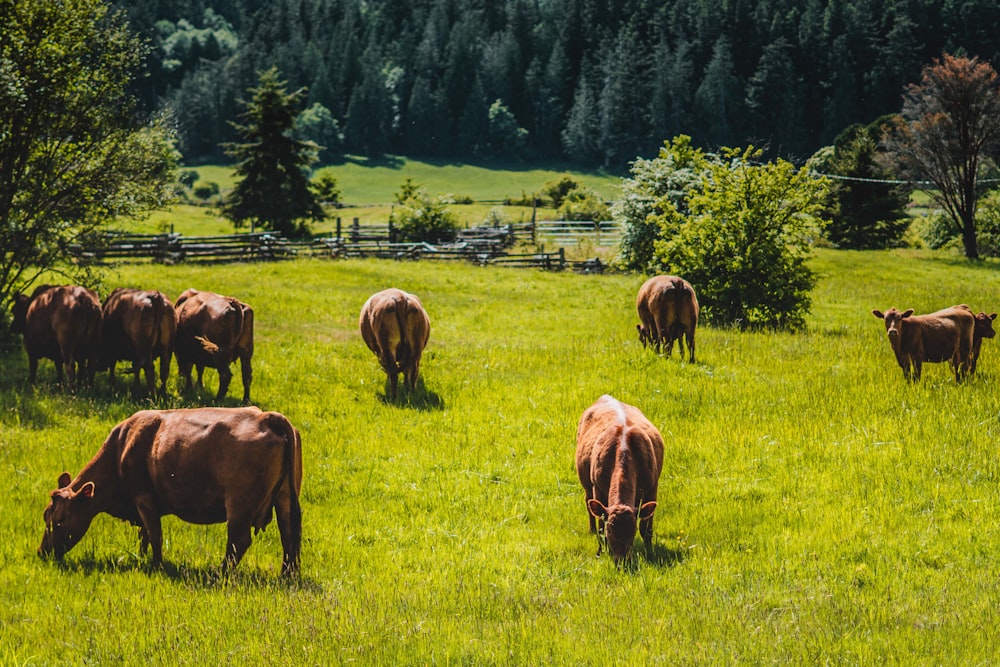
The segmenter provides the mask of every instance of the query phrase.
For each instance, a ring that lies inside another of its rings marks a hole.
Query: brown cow
[[[641,287],[637,295],[636,306],[641,323],[637,327],[639,338],[643,345],[652,344],[658,354],[661,350],[661,345],[666,345],[666,355],[671,356],[674,341],[678,341],[679,353],[683,355],[685,337],[689,350],[689,362],[695,362],[695,334],[699,313],[699,307],[694,288],[685,280],[677,276],[660,275],[648,279]]]
[[[251,307],[235,298],[223,296],[215,293],[188,289],[179,296],[175,304],[177,323],[175,350],[179,373],[186,379],[186,391],[191,389],[191,366],[197,366],[198,386],[202,386],[203,372],[206,366],[214,368],[219,372],[219,388],[215,400],[220,401],[226,396],[232,376],[230,364],[239,358],[244,389],[243,404],[249,404],[252,375],[251,361],[254,349],[253,332],[253,311]]]
[[[416,386],[422,353],[428,341],[430,325],[429,318],[418,297],[395,288],[390,288],[372,295],[363,306],[359,320],[362,337],[370,350],[376,354],[387,376],[390,398],[397,398],[398,373],[403,373],[408,390],[413,391]]]
[[[15,295],[12,310],[12,332],[22,334],[29,362],[29,382],[35,382],[39,358],[54,360],[58,381],[62,381],[64,363],[70,386],[75,388],[78,371],[87,384],[92,384],[99,358],[102,323],[101,305],[96,292],[80,286],[59,286],[41,285],[28,297],[20,293]]]
[[[975,318],[968,306],[960,305],[923,315],[913,315],[913,308],[902,312],[892,307],[888,311],[872,310],[873,315],[884,320],[888,338],[905,378],[910,379],[912,365],[914,382],[920,379],[922,362],[934,363],[948,361],[952,364],[956,381],[960,381],[970,370]]]
[[[154,359],[159,359],[161,390],[165,392],[176,331],[176,317],[172,302],[158,290],[146,291],[129,288],[117,288],[108,296],[103,305],[103,344],[102,365],[109,367],[109,380],[113,385],[116,362],[120,360],[132,361],[136,385],[140,384],[140,370],[145,370],[147,390],[152,392],[155,386],[154,371]]]
[[[979,312],[975,317],[974,331],[970,367],[970,374],[975,373],[979,357],[982,340],[985,338],[991,338],[995,337],[996,333],[993,326],[993,321],[997,318],[997,313],[986,314],[985,312]]]
[[[606,537],[613,558],[619,562],[630,554],[638,520],[640,533],[648,551],[652,545],[653,517],[656,505],[658,483],[663,461],[663,441],[660,433],[638,408],[620,402],[609,395],[603,395],[582,414],[577,431],[576,466],[579,479],[584,489],[590,524],[590,531]]]
[[[236,566],[251,543],[251,529],[264,530],[275,511],[284,554],[282,568],[285,574],[297,572],[301,542],[301,510],[298,497],[302,478],[301,436],[283,415],[251,407],[140,411],[115,426],[97,453],[75,478],[63,472],[44,512],[45,529],[38,555],[61,558],[84,536],[95,516],[102,512],[140,527],[141,551],[152,545],[152,565],[162,564],[161,516],[172,515],[194,524],[228,523],[228,536],[223,570]]]

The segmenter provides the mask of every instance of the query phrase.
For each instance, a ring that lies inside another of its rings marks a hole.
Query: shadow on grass
[[[443,410],[445,406],[443,399],[436,393],[426,388],[422,379],[418,378],[417,385],[414,391],[408,391],[405,387],[404,383],[400,383],[397,397],[393,400],[389,395],[387,382],[383,392],[378,398],[385,404],[425,411]]]
[[[153,567],[148,560],[133,553],[118,557],[99,557],[88,556],[78,559],[45,559],[48,563],[66,573],[87,575],[98,574],[121,574],[140,572],[151,577],[160,577],[191,588],[202,589],[212,589],[230,586],[244,588],[321,591],[322,587],[317,581],[309,577],[282,575],[278,569],[252,568],[241,565],[228,572],[223,572],[220,566],[192,566],[165,561],[160,567]]]

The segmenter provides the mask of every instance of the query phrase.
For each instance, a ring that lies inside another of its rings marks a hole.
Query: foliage
[[[333,116],[329,109],[318,103],[314,103],[297,116],[294,127],[294,135],[302,141],[315,143],[319,149],[317,155],[319,163],[326,163],[342,155],[344,136],[337,119]]]
[[[299,235],[305,231],[302,219],[323,220],[324,213],[309,186],[307,169],[315,160],[316,144],[293,138],[292,133],[298,113],[298,105],[305,91],[287,92],[285,82],[280,79],[275,67],[260,73],[257,87],[250,90],[252,96],[241,116],[243,124],[235,126],[242,142],[226,145],[227,153],[238,160],[235,170],[239,180],[223,205],[223,213],[238,229],[249,221],[252,229],[255,225],[289,236]]]
[[[890,121],[885,117],[866,126],[855,124],[843,131],[828,152],[817,153],[810,159],[809,166],[822,174],[834,176],[832,187],[834,204],[826,234],[836,247],[850,249],[876,249],[897,246],[900,242],[910,220],[905,208],[909,200],[907,189],[898,183],[890,182],[894,175],[887,170],[878,158],[878,147],[884,127]]]
[[[568,174],[564,174],[557,179],[553,179],[545,183],[542,187],[541,192],[551,200],[553,206],[557,208],[561,206],[563,201],[569,192],[581,187],[580,183]]]
[[[898,111],[900,92],[929,60],[956,44],[987,62],[1000,62],[1000,33],[983,27],[1000,24],[1000,7],[992,0],[953,2],[900,2],[893,0],[695,2],[689,0],[631,3],[617,12],[594,0],[531,1],[431,0],[415,3],[356,0],[229,0],[207,3],[188,0],[130,0],[124,3],[136,28],[151,39],[150,77],[137,87],[150,110],[168,101],[176,112],[187,161],[218,158],[218,143],[235,140],[225,121],[236,119],[238,95],[254,84],[255,72],[275,65],[293,88],[309,87],[309,101],[327,108],[344,130],[345,150],[356,155],[404,154],[467,159],[491,155],[489,109],[502,99],[506,129],[527,131],[530,159],[573,160],[582,166],[602,165],[620,174],[636,156],[652,156],[663,138],[685,133],[706,150],[744,143],[749,136],[768,142],[774,153],[794,161],[830,144],[844,127]]]
[[[660,228],[653,216],[660,210],[671,207],[682,214],[687,213],[686,194],[698,185],[715,157],[704,153],[692,145],[691,136],[679,135],[660,148],[658,157],[650,160],[639,158],[632,163],[630,178],[623,179],[621,196],[614,201],[611,211],[613,218],[623,226],[623,236],[620,248],[620,263],[628,270],[647,272],[655,268],[654,243],[660,235]]]
[[[919,182],[929,181],[929,187],[923,187],[949,215],[957,232],[961,233],[966,257],[978,258],[975,221],[977,202],[985,187],[980,181],[989,165],[988,158],[1000,148],[1000,80],[992,66],[977,59],[946,54],[923,69],[920,83],[907,86],[902,111],[886,140],[888,158],[904,176]]]
[[[197,198],[201,200],[206,201],[215,196],[219,195],[220,191],[219,185],[213,181],[200,181],[196,186],[192,188],[192,194]]]
[[[396,195],[396,203],[389,217],[389,222],[399,233],[401,240],[414,241],[438,242],[453,239],[458,226],[458,219],[448,210],[446,199],[440,196],[433,197],[424,192],[411,178],[407,178]]]
[[[610,210],[606,202],[595,191],[585,188],[576,188],[568,192],[558,209],[559,217],[564,220],[585,221],[591,221],[598,222],[610,219]]]
[[[176,158],[167,124],[161,119],[144,119],[136,111],[130,86],[145,53],[140,41],[130,33],[122,15],[111,13],[102,0],[78,0],[69,4],[18,0],[0,3],[0,144],[0,313],[4,312],[12,294],[25,288],[42,272],[58,267],[66,279],[88,282],[81,267],[71,265],[71,245],[82,235],[94,233],[120,217],[132,217],[165,204],[171,196]]]
[[[807,263],[811,243],[821,232],[829,185],[827,179],[811,175],[807,168],[797,168],[783,160],[757,165],[762,152],[751,146],[743,151],[723,149],[721,162],[712,162],[700,185],[685,197],[689,212],[686,216],[668,200],[663,200],[663,210],[653,217],[662,233],[655,243],[655,257],[661,271],[684,277],[694,286],[706,320],[719,324],[734,324],[744,327],[770,326],[796,329],[803,325],[811,304],[809,293],[817,279]]]
[[[332,171],[327,170],[320,173],[311,180],[310,186],[315,195],[318,202],[325,205],[336,205],[341,202],[342,194],[337,178]]]
[[[517,120],[511,111],[501,100],[497,98],[491,105],[488,111],[489,128],[488,133],[491,152],[495,157],[524,158],[529,131],[518,125]]]
[[[810,263],[820,277],[806,333],[755,332],[700,326],[697,365],[655,356],[637,341],[634,296],[643,278],[632,273],[591,276],[425,262],[322,260],[227,265],[131,265],[120,267],[115,280],[175,295],[195,284],[244,299],[255,307],[254,397],[262,408],[281,411],[301,430],[304,456],[302,580],[279,581],[280,542],[274,523],[258,534],[234,575],[218,575],[226,528],[164,518],[165,568],[146,568],[135,527],[102,515],[61,565],[35,556],[42,529],[42,509],[61,471],[78,472],[118,421],[144,408],[196,407],[211,401],[210,392],[181,396],[174,371],[165,398],[109,389],[102,375],[95,390],[71,394],[54,386],[52,366],[42,362],[38,387],[25,387],[27,364],[23,349],[0,349],[0,461],[6,483],[0,532],[0,660],[9,665],[43,664],[61,650],[71,663],[104,665],[267,664],[775,665],[850,664],[980,665],[993,663],[999,642],[1000,506],[995,421],[1000,348],[986,340],[976,377],[957,386],[944,363],[927,365],[920,385],[905,385],[872,307],[915,307],[921,313],[973,297],[976,310],[1000,303],[1000,275],[993,260],[977,264],[903,250],[843,252],[820,249]],[[605,391],[643,410],[667,440],[650,556],[638,541],[634,567],[619,569],[597,552],[572,462],[576,422],[585,407]],[[381,401],[384,375],[357,333],[357,314],[368,295],[383,285],[401,285],[421,296],[433,322],[418,392],[400,405]]]

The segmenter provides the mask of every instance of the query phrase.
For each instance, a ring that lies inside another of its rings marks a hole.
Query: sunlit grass
[[[209,370],[205,395],[180,397],[173,377],[168,398],[151,400],[125,386],[112,391],[101,376],[96,389],[72,395],[53,385],[52,363],[41,362],[39,386],[27,388],[25,355],[19,346],[0,351],[0,464],[7,485],[0,516],[0,663],[49,664],[60,654],[75,662],[141,664],[432,664],[792,664],[827,663],[983,664],[994,659],[1000,566],[997,352],[987,340],[977,376],[958,386],[944,364],[929,365],[920,384],[906,384],[871,308],[913,307],[920,311],[961,302],[992,312],[1000,303],[1000,274],[993,263],[972,264],[931,252],[820,252],[812,264],[822,273],[805,333],[749,332],[704,326],[698,330],[698,364],[655,356],[636,340],[634,298],[642,276],[585,276],[416,262],[310,261],[256,265],[123,267],[106,282],[158,288],[173,297],[189,286],[236,295],[255,306],[257,339],[252,396],[260,406],[284,412],[302,430],[305,461],[303,578],[290,584],[279,579],[281,547],[273,526],[257,537],[235,576],[219,579],[225,528],[164,521],[166,569],[151,572],[139,556],[135,529],[103,516],[61,565],[37,559],[42,509],[60,471],[78,471],[116,422],[141,407],[195,405],[211,398],[217,377]],[[634,567],[618,570],[595,550],[573,464],[575,424],[584,408],[605,391],[642,408],[667,441],[652,555],[640,548]],[[432,320],[419,391],[396,404],[384,402],[384,375],[357,333],[357,315],[368,294],[392,284],[420,295]]]

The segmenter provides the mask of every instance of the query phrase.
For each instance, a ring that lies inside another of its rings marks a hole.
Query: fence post
[[[342,220],[340,216],[336,216],[336,238],[340,239],[341,237],[341,224]]]
[[[536,214],[536,210],[538,201],[537,197],[533,193],[532,198],[532,206],[531,229],[531,241],[532,245],[537,245],[537,237]]]
[[[396,243],[396,235],[392,218],[390,217],[388,224],[388,234],[390,243]]]
[[[565,251],[563,247],[559,247],[559,269],[562,270],[565,268]]]
[[[351,237],[352,242],[357,242],[360,234],[359,225],[359,217],[354,217],[353,219]]]

